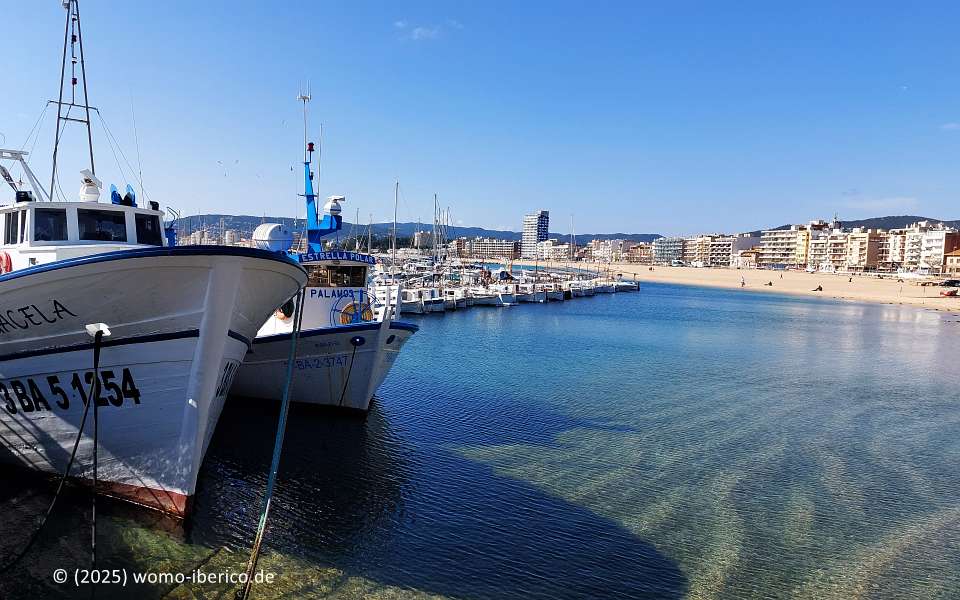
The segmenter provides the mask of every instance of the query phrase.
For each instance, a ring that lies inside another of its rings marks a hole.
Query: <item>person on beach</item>
[[[817,288],[813,289],[812,291],[818,292],[822,292],[823,290],[822,285],[818,285]]]
[[[772,281],[768,281],[768,283],[764,285],[772,287],[773,285]]]
[[[742,288],[745,287],[745,280],[743,275],[741,275],[741,277],[740,284]]]

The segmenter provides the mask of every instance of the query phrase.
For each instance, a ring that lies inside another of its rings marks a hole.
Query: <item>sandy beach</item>
[[[741,289],[741,275],[745,281],[744,292],[769,292],[821,297],[845,300],[910,305],[931,309],[960,313],[960,297],[946,298],[938,296],[943,288],[937,286],[921,286],[909,279],[901,283],[894,279],[881,279],[871,276],[852,276],[845,274],[813,273],[793,271],[778,271],[747,269],[726,269],[656,266],[651,271],[649,266],[625,263],[602,265],[587,263],[550,263],[551,266],[578,268],[595,272],[599,269],[615,274],[622,273],[625,278],[648,282]],[[514,264],[534,264],[530,261],[518,261]],[[822,285],[823,292],[812,291]],[[540,267],[547,266],[541,262]]]

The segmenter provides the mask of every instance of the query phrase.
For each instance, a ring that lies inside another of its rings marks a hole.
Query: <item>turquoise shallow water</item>
[[[405,348],[366,423],[299,409],[293,413],[267,547],[270,565],[284,581],[260,597],[645,598],[960,598],[960,317],[908,308],[650,284],[639,293],[599,296],[554,304],[468,310],[419,318],[420,331]],[[204,467],[194,518],[185,527],[148,519],[124,506],[110,505],[106,518],[114,535],[105,560],[143,568],[170,563],[169,555],[183,556],[178,568],[201,556],[242,556],[249,545],[269,457],[275,414],[271,407],[232,406],[225,412]],[[60,519],[59,538],[39,551],[35,568],[21,575],[29,591],[51,561],[78,560],[85,499],[78,493]],[[0,520],[0,549],[14,538],[15,524],[8,510]],[[205,597],[198,592],[178,590],[171,597]],[[170,590],[148,589],[140,597],[158,597]],[[18,596],[0,581],[4,598]]]

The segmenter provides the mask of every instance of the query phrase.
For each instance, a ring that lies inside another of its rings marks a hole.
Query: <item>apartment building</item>
[[[932,274],[939,274],[943,272],[946,255],[960,247],[960,232],[940,227],[932,228],[925,232],[921,240],[920,255],[918,270]]]
[[[943,274],[953,277],[957,277],[960,276],[960,249],[956,249],[945,254]]]
[[[683,247],[681,258],[687,265],[702,266],[709,266],[709,260],[711,241],[711,236],[702,235],[694,237],[684,238]]]
[[[540,210],[524,216],[523,221],[521,251],[522,257],[532,259],[536,258],[537,248],[537,244],[548,239],[549,221],[549,211]]]
[[[649,243],[640,242],[629,248],[626,254],[626,262],[649,265],[653,263],[653,245]]]
[[[728,236],[718,235],[711,238],[710,242],[708,259],[707,264],[712,267],[730,267],[733,261],[733,253],[734,245],[737,239],[735,236]]]
[[[662,237],[657,239],[653,243],[653,260],[655,264],[669,264],[675,260],[682,260],[684,253],[684,246],[685,240],[681,237]]]
[[[830,233],[821,231],[819,232],[813,232],[809,241],[807,253],[807,267],[811,269],[815,269],[819,270],[829,263],[829,257],[828,244]]]
[[[537,244],[537,256],[538,260],[557,261],[569,260],[572,256],[571,247],[569,243],[561,243],[555,239],[548,239]]]
[[[847,252],[848,234],[840,229],[835,229],[827,236],[827,262],[830,266],[832,270],[842,270],[846,268]]]
[[[758,267],[758,261],[761,253],[759,248],[751,248],[745,249],[737,250],[732,262],[732,266],[738,269],[750,269]]]
[[[520,257],[520,242],[515,241],[491,238],[480,238],[479,237],[468,241],[465,246],[466,254],[463,256],[475,258],[495,258],[514,259]]]
[[[846,256],[845,265],[848,270],[857,272],[872,271],[877,270],[880,263],[880,250],[881,240],[887,236],[877,230],[868,230],[856,229],[846,235]]]
[[[760,252],[758,266],[769,267],[794,267],[798,265],[797,257],[806,254],[805,247],[809,240],[809,235],[804,226],[794,225],[787,229],[766,230],[761,232],[761,238],[759,248]],[[803,245],[804,249],[798,253],[798,245]]]

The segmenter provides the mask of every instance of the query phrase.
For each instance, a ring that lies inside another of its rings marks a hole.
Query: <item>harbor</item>
[[[879,587],[898,597],[926,597],[958,586],[955,556],[948,548],[959,526],[953,498],[960,485],[951,460],[957,426],[950,390],[960,373],[946,351],[958,328],[945,314],[908,308],[651,283],[639,294],[614,294],[543,306],[541,310],[472,310],[416,318],[421,327],[389,374],[365,423],[296,409],[291,415],[273,531],[262,565],[279,576],[279,584],[257,590],[257,597],[537,598],[588,597],[601,588],[614,597],[750,597],[760,581],[764,595],[842,599]],[[228,404],[203,469],[190,527],[116,503],[105,506],[104,562],[135,571],[242,570],[256,521],[277,411]],[[76,491],[57,516],[58,540],[40,546],[18,579],[0,581],[3,597],[74,597],[48,580],[53,565],[86,560],[85,493]],[[42,506],[43,487],[32,500],[4,488],[2,536],[6,543],[24,540],[23,525]],[[229,585],[136,587],[139,598],[183,598],[229,591]],[[820,351],[823,337],[840,349],[860,345],[887,349],[881,356]],[[724,361],[715,361],[713,347],[724,347]],[[738,381],[716,377],[733,371]],[[795,337],[798,320],[808,325]]]
[[[960,221],[922,216],[955,210],[950,179],[926,159],[922,173],[911,169],[908,149],[893,163],[850,134],[852,153],[830,157],[830,168],[802,163],[804,135],[794,135],[789,153],[751,144],[777,137],[757,114],[783,117],[786,99],[767,104],[753,78],[741,82],[737,109],[696,88],[704,81],[723,87],[744,72],[768,83],[804,61],[769,50],[776,77],[729,38],[678,59],[675,51],[699,47],[683,9],[611,4],[598,13],[582,7],[397,6],[395,17],[357,5],[172,4],[166,8],[63,0],[9,6],[14,92],[0,97],[0,600],[114,599],[705,600],[788,598],[807,600],[960,599]],[[834,147],[802,105],[792,104],[819,157]],[[736,39],[822,27],[752,14],[769,22]],[[901,131],[899,137],[948,155],[948,143]],[[924,193],[877,196],[881,182]],[[960,129],[952,120],[934,128],[944,139]],[[831,199],[810,181],[846,190]],[[776,180],[795,165],[802,178]],[[911,104],[903,83],[897,111]],[[841,27],[843,40],[866,34]]]

